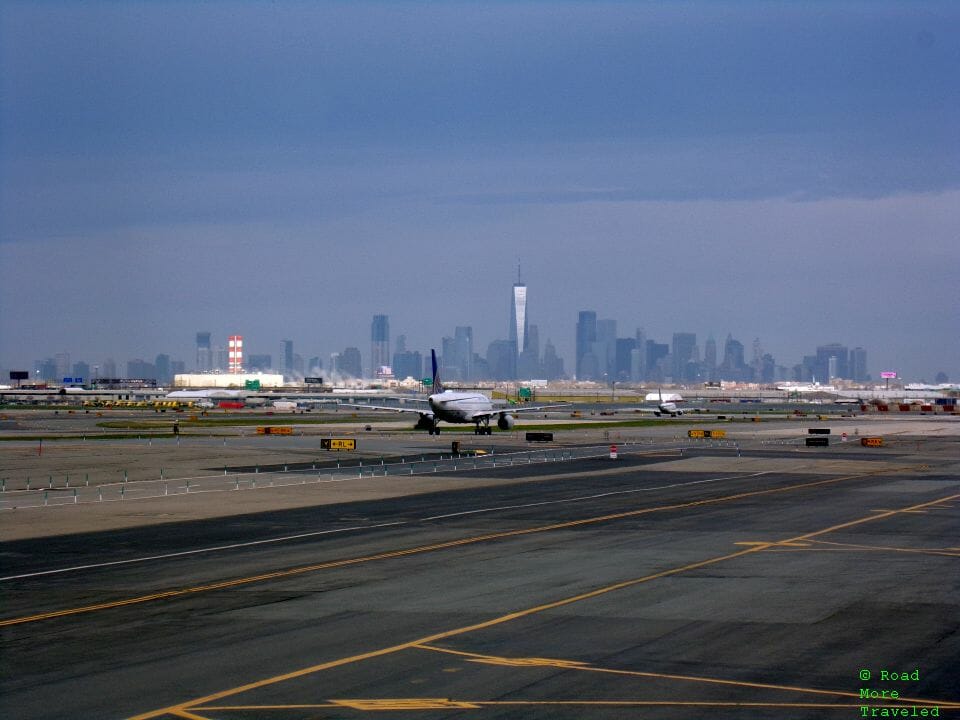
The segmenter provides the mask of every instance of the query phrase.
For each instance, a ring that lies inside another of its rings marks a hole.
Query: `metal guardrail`
[[[472,454],[457,454],[435,458],[406,459],[397,463],[363,463],[331,467],[276,471],[232,473],[225,469],[224,474],[171,478],[140,480],[89,485],[55,486],[51,480],[46,486],[28,489],[6,489],[5,482],[0,489],[0,510],[5,510],[137,500],[173,496],[307,485],[322,485],[366,478],[449,474],[457,472],[579,460],[608,456],[609,445],[594,446],[541,448],[508,453]],[[617,442],[619,456],[674,450],[682,454],[684,449],[723,448],[740,450],[734,441],[717,440],[704,442]]]

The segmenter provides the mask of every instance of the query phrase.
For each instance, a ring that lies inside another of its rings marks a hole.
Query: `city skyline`
[[[959,65],[960,5],[937,0],[817,3],[764,3],[694,0],[688,3],[319,3],[125,4],[94,0],[84,3],[2,3],[0,11],[0,368],[29,369],[34,361],[69,351],[75,358],[153,359],[158,352],[191,364],[196,331],[210,331],[218,344],[242,333],[246,353],[277,356],[284,340],[293,338],[305,361],[355,346],[369,362],[370,318],[382,313],[418,352],[469,325],[475,350],[506,339],[516,259],[522,257],[530,341],[551,345],[574,371],[577,314],[587,307],[631,336],[637,328],[672,348],[674,332],[739,338],[752,362],[754,337],[781,363],[794,363],[826,342],[868,349],[871,374],[890,369],[915,379],[960,375],[957,291],[960,216]]]
[[[598,319],[595,310],[581,310],[575,328],[575,370],[570,373],[559,373],[553,344],[548,338],[546,353],[539,352],[539,342],[529,342],[525,369],[516,367],[515,339],[490,341],[486,355],[475,351],[472,326],[457,326],[453,337],[443,337],[437,350],[446,377],[455,380],[569,379],[598,381],[694,383],[719,380],[768,384],[776,382],[850,380],[861,383],[876,380],[882,371],[869,372],[866,349],[834,342],[816,346],[815,354],[807,354],[795,362],[765,352],[759,337],[752,341],[752,357],[748,362],[744,344],[728,333],[720,356],[712,333],[700,343],[695,332],[674,332],[670,343],[659,343],[638,326],[633,336],[622,337],[613,318]],[[283,340],[277,364],[270,354],[247,353],[250,362],[235,369],[234,346],[243,336],[230,335],[225,349],[211,345],[211,331],[196,331],[196,361],[193,367],[162,352],[153,364],[141,358],[127,360],[125,373],[118,373],[113,358],[104,361],[110,370],[101,374],[99,365],[80,360],[71,364],[71,353],[63,352],[31,364],[37,378],[58,380],[73,375],[87,380],[98,377],[154,377],[168,385],[175,373],[189,371],[278,371],[294,381],[307,375],[376,378],[386,359],[404,369],[393,374],[399,379],[429,372],[424,363],[425,353],[407,350],[407,336],[401,333],[396,340],[397,355],[388,355],[391,341],[389,315],[376,314],[371,321],[371,354],[364,364],[361,351],[354,345],[330,354],[325,372],[322,353],[305,361],[303,355],[294,351],[294,341]],[[511,306],[510,335],[517,323],[517,311]],[[530,335],[538,335],[537,324],[529,324]],[[508,347],[509,356],[504,360],[500,346]],[[939,371],[935,379],[940,382],[945,372]]]

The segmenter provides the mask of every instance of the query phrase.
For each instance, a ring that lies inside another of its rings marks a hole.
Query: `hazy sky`
[[[819,344],[835,341],[867,348],[870,373],[893,368],[915,379],[960,369],[960,2],[422,2],[8,2],[0,3],[0,367],[30,369],[34,360],[64,351],[92,363],[169,353],[192,364],[195,331],[244,334],[248,351],[279,355],[281,339],[292,338],[304,358],[357,345],[368,362],[371,315],[384,312],[413,349],[428,349],[459,325],[473,325],[476,350],[508,334],[510,289],[519,257],[529,289],[529,315],[573,369],[576,313],[583,308],[617,320],[621,337],[641,328],[663,343],[677,330],[739,338],[749,350],[755,336],[783,364],[792,365]]]

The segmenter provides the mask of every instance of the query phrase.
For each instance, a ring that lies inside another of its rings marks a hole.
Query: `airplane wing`
[[[519,407],[509,406],[494,408],[489,411],[483,411],[477,412],[471,415],[471,419],[475,420],[507,414],[513,415],[523,412],[533,412],[559,408],[568,408],[570,404],[562,404],[560,405],[553,405],[529,407]]]
[[[390,406],[380,406],[367,404],[353,403],[337,403],[342,407],[347,407],[351,408],[362,409],[400,413],[416,413],[420,415],[433,415],[432,410],[427,406],[422,409]]]

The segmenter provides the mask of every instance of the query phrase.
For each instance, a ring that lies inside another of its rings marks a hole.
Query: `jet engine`
[[[425,413],[420,415],[419,419],[414,429],[421,430],[433,430],[434,426],[434,415]]]
[[[504,413],[499,416],[497,421],[497,425],[500,430],[510,430],[514,427],[515,423],[515,418],[509,414]]]

